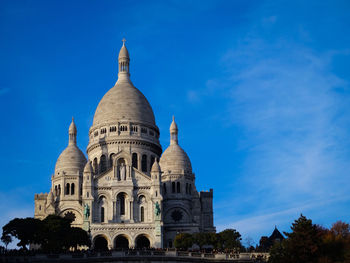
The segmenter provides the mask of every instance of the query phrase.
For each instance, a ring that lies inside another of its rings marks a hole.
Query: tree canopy
[[[276,242],[271,249],[269,263],[278,263],[282,262],[287,263],[298,263],[302,262],[309,263],[330,263],[334,262],[341,263],[346,263],[350,262],[350,231],[349,224],[339,221],[333,224],[332,229],[327,229],[323,227],[313,224],[311,219],[308,219],[302,215],[292,224],[291,228],[292,232],[288,233],[283,233],[288,237],[281,242]]]
[[[90,239],[88,233],[82,229],[71,227],[71,220],[54,215],[49,215],[43,220],[31,218],[15,218],[3,227],[3,233],[1,239],[6,245],[5,241],[11,239],[13,237],[19,240],[18,246],[27,249],[27,246],[31,244],[39,244],[44,251],[54,252],[58,251],[67,250],[70,248],[77,248],[77,246],[90,246]]]

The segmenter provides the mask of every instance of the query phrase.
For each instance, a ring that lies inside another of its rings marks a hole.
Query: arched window
[[[105,221],[105,212],[104,207],[101,207],[100,214],[101,212],[100,216],[101,220],[101,223]]]
[[[186,183],[186,191],[185,189],[187,195],[188,193],[188,183]]]
[[[101,173],[106,171],[107,166],[106,157],[107,156],[103,155],[100,157],[100,169]]]
[[[58,194],[57,184],[55,187],[55,196],[59,195]]]
[[[189,194],[191,194],[192,190],[191,184],[189,184]]]
[[[73,182],[71,185],[71,195],[74,195],[75,191],[75,185]]]
[[[95,175],[96,174],[98,173],[98,163],[97,158],[94,158],[93,165]]]
[[[132,167],[136,168],[137,170],[138,168],[138,158],[137,153],[133,153],[132,156]]]
[[[141,207],[140,216],[141,223],[142,222],[144,222],[144,207]]]
[[[82,184],[80,184],[80,190],[79,193],[81,197],[83,194]]]
[[[143,155],[142,158],[142,170],[143,172],[147,172],[147,155]]]
[[[118,201],[120,208],[120,215],[125,215],[125,195],[124,193],[120,193],[119,195],[118,193],[117,200]]]
[[[180,186],[180,182],[177,182],[177,193],[180,193],[181,191]]]
[[[151,158],[150,162],[151,160],[150,167],[150,171],[152,168],[154,161],[155,163],[155,158],[152,154]]]
[[[59,183],[58,188],[58,195],[62,194],[61,193],[61,188]]]
[[[166,194],[167,192],[166,183],[163,183],[163,193]]]
[[[111,155],[110,153],[109,163],[109,167],[113,167],[113,156],[115,155],[113,152]]]
[[[66,185],[65,194],[68,195],[69,195],[70,189],[70,185],[68,182]]]
[[[176,191],[175,186],[175,182],[172,182],[172,193],[175,193]]]

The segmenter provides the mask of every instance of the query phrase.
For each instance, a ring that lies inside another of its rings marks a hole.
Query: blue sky
[[[56,160],[68,141],[67,130],[73,114],[78,128],[78,145],[84,152],[88,142],[88,134],[98,102],[117,80],[117,55],[121,46],[121,39],[125,36],[131,59],[131,77],[135,86],[143,92],[152,105],[161,134],[160,140],[164,150],[168,146],[171,115],[175,114],[179,129],[179,141],[191,159],[198,190],[214,189],[215,224],[218,230],[235,227],[243,236],[243,242],[248,238],[257,243],[261,235],[270,235],[276,224],[281,231],[289,231],[290,224],[302,213],[317,223],[327,227],[337,220],[350,221],[350,29],[350,1],[200,1],[0,1],[0,110],[1,114],[0,159],[1,173],[0,196],[0,227],[14,217],[33,216],[34,193],[48,192]]]

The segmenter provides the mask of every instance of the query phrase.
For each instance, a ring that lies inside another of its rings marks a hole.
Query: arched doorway
[[[149,248],[150,248],[150,242],[148,238],[144,235],[139,235],[136,239],[136,248],[140,249]]]
[[[104,251],[108,250],[108,243],[105,237],[101,236],[97,236],[95,239],[94,244],[94,249],[100,251]]]
[[[115,244],[115,249],[128,249],[129,247],[129,242],[126,236],[122,235],[120,235],[116,237],[114,242]]]

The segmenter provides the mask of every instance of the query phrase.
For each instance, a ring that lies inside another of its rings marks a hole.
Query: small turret
[[[175,121],[175,117],[173,116],[172,122],[170,126],[170,145],[177,144],[178,144],[178,129],[177,125]]]
[[[76,145],[76,142],[77,130],[76,126],[74,122],[74,117],[72,117],[72,121],[69,127],[69,145]]]

